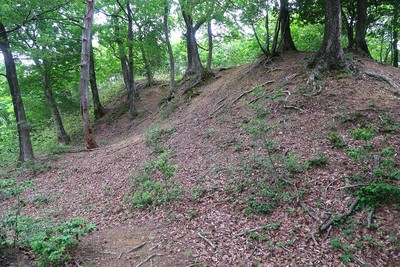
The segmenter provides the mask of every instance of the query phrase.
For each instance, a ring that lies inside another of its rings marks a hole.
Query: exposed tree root
[[[392,79],[382,74],[377,73],[369,71],[364,71],[364,72],[366,75],[381,81],[383,81],[389,84],[390,86],[389,90],[393,93],[397,95],[400,95],[400,86],[395,83]]]
[[[164,256],[161,254],[152,254],[148,256],[145,260],[141,262],[137,265],[136,266],[136,267],[140,267],[141,266],[152,259],[153,258],[157,256]]]

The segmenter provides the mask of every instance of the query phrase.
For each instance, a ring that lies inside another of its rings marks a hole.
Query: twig
[[[330,234],[332,229],[332,225],[330,225],[324,238],[323,241],[326,241],[328,238]]]
[[[340,189],[338,190],[352,188],[362,186],[366,186],[370,184],[357,184],[355,185],[349,185],[337,188]]]
[[[367,220],[367,227],[370,228],[372,223],[373,216],[375,209],[376,208],[372,208],[372,210],[368,213]]]
[[[149,261],[153,258],[157,256],[163,256],[163,254],[152,254],[148,256],[145,260],[141,262],[137,265],[136,266],[136,267],[140,267],[141,266],[145,263]]]
[[[210,118],[218,111],[226,105],[224,104],[222,104],[210,114],[208,118]]]
[[[315,212],[313,211],[304,203],[301,200],[298,202],[299,204],[310,216],[311,217],[315,220],[320,223],[322,223],[322,221],[317,214],[313,213]]]
[[[198,232],[197,235],[205,241],[215,250],[216,250],[216,246],[209,240],[204,236],[203,236],[201,232]]]
[[[221,103],[226,99],[228,98],[226,97],[223,98],[216,103],[215,106],[219,105]]]
[[[127,253],[131,253],[132,252],[140,249],[146,245],[146,242],[143,242],[143,243],[136,246],[126,252]]]

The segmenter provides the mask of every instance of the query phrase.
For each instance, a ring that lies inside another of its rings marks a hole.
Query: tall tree
[[[168,0],[164,0],[164,8],[163,23],[163,27],[165,38],[166,43],[168,51],[169,58],[170,76],[170,80],[169,99],[172,99],[175,92],[175,85],[174,87],[175,79],[175,62],[172,48],[169,36],[168,18],[169,16],[170,9],[169,2]]]
[[[393,18],[393,43],[393,66],[398,67],[399,67],[399,58],[398,39],[398,34],[400,25],[399,24],[399,19],[400,5],[399,1],[394,1],[393,4],[394,13]]]
[[[340,0],[325,0],[325,26],[323,43],[321,47],[314,57],[314,63],[316,63],[318,68],[323,71],[327,70],[336,69],[340,69],[343,62],[345,58],[344,52],[342,46],[342,34],[341,5]]]
[[[105,112],[100,100],[98,89],[96,76],[95,65],[94,50],[92,45],[91,44],[90,53],[90,86],[92,94],[93,103],[94,109],[94,115],[96,119],[99,119],[105,115]]]
[[[34,160],[34,156],[33,151],[30,135],[31,127],[27,121],[17,76],[17,73],[14,59],[10,50],[7,31],[3,23],[0,20],[0,48],[3,55],[6,68],[6,77],[8,82],[13,103],[15,118],[16,118],[18,134],[19,138],[19,146],[20,150],[19,157],[19,161],[23,162],[27,161]]]
[[[86,141],[86,145],[88,149],[92,149],[97,147],[94,136],[93,132],[90,126],[89,107],[89,100],[88,93],[90,74],[90,58],[91,36],[91,29],[93,21],[95,3],[94,0],[86,0],[86,11],[83,20],[82,40],[81,65],[80,92],[80,102],[81,114],[83,121],[84,134]]]
[[[356,32],[356,41],[355,39],[356,50],[364,53],[368,56],[371,57],[371,55],[366,41],[367,23],[367,0],[357,0],[357,11]]]
[[[280,4],[278,20],[275,33],[273,45],[273,50],[272,48],[273,53],[287,51],[295,51],[297,50],[293,41],[290,29],[290,22],[289,1],[287,0],[280,0]],[[279,32],[281,38],[279,44],[278,46],[278,38]]]

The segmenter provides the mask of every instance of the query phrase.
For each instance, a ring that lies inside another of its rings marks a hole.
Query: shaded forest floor
[[[82,217],[96,224],[98,229],[84,237],[75,252],[73,264],[81,266],[135,266],[151,257],[143,266],[336,266],[346,263],[350,266],[395,266],[400,260],[400,204],[382,204],[371,213],[369,208],[359,205],[348,217],[339,218],[356,198],[355,192],[375,179],[376,154],[383,158],[382,149],[392,147],[391,155],[399,169],[400,127],[400,99],[388,90],[389,84],[369,77],[336,72],[319,78],[317,88],[307,86],[306,59],[312,54],[294,53],[267,62],[262,60],[248,65],[220,71],[201,86],[182,94],[188,81],[182,81],[178,102],[159,108],[160,100],[167,94],[168,88],[162,84],[140,90],[139,117],[131,121],[126,114],[125,95],[108,104],[108,114],[95,125],[96,138],[101,147],[93,150],[61,154],[55,159],[42,158],[48,167],[40,172],[26,174],[22,179],[34,179],[35,188],[26,191],[24,198],[33,199],[39,195],[51,200],[45,203],[30,202],[23,210],[30,215],[46,214],[60,219]],[[141,182],[146,163],[159,161],[162,154],[168,166],[177,165],[177,171],[168,179],[162,170],[155,168],[150,172],[153,182],[158,181],[163,187],[151,200],[145,198],[145,190],[153,193],[157,190]],[[383,74],[400,85],[400,70],[355,57],[360,68]],[[161,205],[142,210],[130,206],[134,194],[137,207],[164,201]],[[358,140],[356,130],[374,132],[370,140]],[[332,219],[334,223],[324,231],[318,231],[318,227]],[[365,159],[359,161],[349,155],[352,150]],[[393,185],[399,186],[399,180],[392,180]],[[368,228],[370,213],[372,221]]]

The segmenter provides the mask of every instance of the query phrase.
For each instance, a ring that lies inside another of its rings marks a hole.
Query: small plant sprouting
[[[328,157],[324,154],[320,152],[319,152],[316,157],[313,158],[309,160],[305,163],[307,169],[308,169],[314,166],[319,167],[327,164],[328,162]]]
[[[175,130],[174,128],[170,127],[168,128],[156,128],[152,129],[144,134],[145,138],[145,142],[150,146],[153,147],[154,151],[158,153],[165,151],[165,149],[162,143],[164,139],[165,139],[171,136]]]
[[[351,137],[352,137],[356,140],[370,141],[373,138],[377,135],[378,131],[377,132],[377,127],[374,125],[372,125],[367,128],[361,128],[353,130],[352,130],[349,132]]]
[[[347,147],[347,145],[345,141],[343,139],[338,133],[334,132],[330,132],[327,136],[327,138],[331,143],[331,147],[334,148],[341,149]]]

